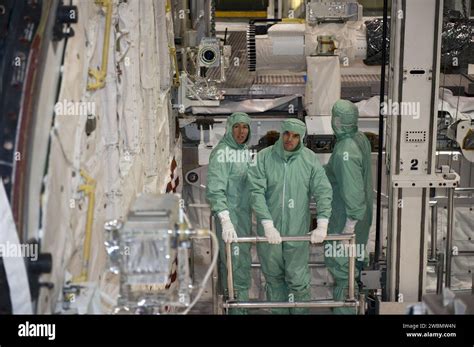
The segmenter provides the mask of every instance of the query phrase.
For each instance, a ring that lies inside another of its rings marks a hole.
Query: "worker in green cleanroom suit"
[[[268,243],[258,243],[257,248],[266,282],[267,301],[290,302],[295,301],[308,301],[312,298],[310,294],[309,247],[309,242],[281,242],[281,236],[305,236],[310,230],[310,212],[309,207],[311,196],[316,199],[318,227],[311,233],[311,243],[322,243],[327,233],[328,222],[331,212],[332,189],[324,170],[314,153],[303,145],[306,128],[304,123],[296,119],[290,119],[283,122],[279,140],[272,146],[266,148],[257,154],[256,165],[249,169],[249,175],[252,205],[257,217],[257,235],[268,237]],[[273,313],[285,314],[292,313],[300,314],[307,313],[309,309],[294,308],[290,309],[273,309]]]
[[[231,242],[237,237],[251,236],[251,213],[250,200],[247,176],[248,168],[251,161],[248,145],[251,135],[250,126],[251,118],[245,113],[238,112],[233,114],[227,119],[226,132],[224,136],[213,150],[210,156],[209,162],[206,193],[213,214],[217,215],[216,222],[217,235],[219,239],[219,269],[221,288],[223,292],[227,292],[227,276],[225,246],[224,242]],[[251,264],[250,243],[233,243],[232,248],[233,280],[234,284],[235,298],[239,301],[248,301],[248,293],[251,283]],[[247,314],[247,310],[241,309],[231,309],[229,313],[234,314]]]
[[[358,131],[358,109],[351,101],[339,100],[334,105],[332,109],[332,127],[337,140],[330,159],[325,169],[333,188],[332,215],[329,224],[329,234],[356,233],[356,250],[361,252],[353,252],[357,255],[356,264],[356,279],[360,279],[360,272],[368,259],[366,249],[370,227],[372,222],[373,194],[371,163],[371,147],[366,135]],[[333,293],[334,300],[342,301],[347,297],[348,283],[348,256],[333,256],[338,253],[329,252],[332,256],[325,256],[325,262],[335,281]],[[355,308],[334,308],[333,312],[337,314],[356,314]],[[327,242],[324,248],[337,246],[337,242]]]

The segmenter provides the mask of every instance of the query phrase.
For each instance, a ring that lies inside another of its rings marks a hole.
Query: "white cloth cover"
[[[307,78],[305,96],[305,106],[308,116],[331,115],[331,109],[335,102],[340,99],[341,93],[341,78],[339,60],[339,56],[310,56],[306,58],[307,60]]]
[[[6,253],[3,257],[3,262],[8,283],[10,294],[12,309],[13,314],[32,314],[32,309],[29,285],[24,259],[22,256],[9,256]],[[19,245],[19,240],[16,228],[3,184],[0,181],[0,244],[5,245],[1,248],[7,249],[7,245]]]

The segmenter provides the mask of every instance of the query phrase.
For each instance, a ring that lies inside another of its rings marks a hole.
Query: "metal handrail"
[[[232,243],[246,243],[268,242],[268,238],[256,236],[257,237],[238,237],[235,241],[231,243],[226,243],[226,250],[227,283],[229,299],[223,304],[224,308],[290,308],[303,307],[307,308],[314,307],[320,308],[327,307],[331,308],[338,307],[354,307],[359,306],[359,301],[355,300],[355,290],[354,286],[355,278],[355,256],[354,252],[350,252],[349,257],[348,295],[347,301],[331,301],[325,300],[321,301],[293,302],[236,302],[234,292],[231,249]],[[339,234],[337,235],[328,235],[324,241],[348,241],[351,247],[355,246],[355,234]],[[306,236],[291,236],[281,237],[282,242],[309,242],[312,236],[308,235]]]
[[[451,285],[452,259],[453,257],[453,247],[454,215],[455,206],[454,203],[454,195],[459,192],[467,192],[474,191],[474,187],[469,187],[461,188],[451,188],[447,189],[447,225],[446,237],[445,260],[445,286],[450,289]],[[431,246],[430,257],[433,261],[436,255],[437,233],[437,220],[438,208],[437,199],[446,198],[446,197],[434,196],[431,205],[432,208],[431,213]],[[438,275],[438,281],[443,277]],[[462,252],[467,255],[471,253],[468,252]],[[437,267],[437,271],[440,271],[440,267]],[[437,286],[438,287],[442,286],[442,284]]]
[[[446,247],[446,255],[445,253],[446,261],[445,286],[450,289],[451,285],[451,279],[452,257],[452,242],[453,238],[454,218],[454,189],[448,189],[448,199],[447,220],[447,224]]]

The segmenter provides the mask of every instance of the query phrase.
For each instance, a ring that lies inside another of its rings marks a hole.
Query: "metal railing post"
[[[349,281],[348,285],[349,291],[348,296],[348,300],[352,301],[353,300],[355,299],[355,295],[354,291],[355,291],[354,285],[355,281],[355,245],[355,234],[353,234],[350,240],[350,244],[349,261],[349,272],[348,281]]]
[[[212,296],[213,310],[214,314],[218,314],[219,310],[218,305],[218,282],[217,284],[218,278],[218,263],[216,263],[216,265],[213,270],[212,277]],[[210,218],[210,229],[214,234],[216,231],[214,217],[211,213]],[[212,237],[210,240],[210,253],[211,259],[213,259],[215,250],[213,246]]]
[[[436,271],[437,278],[436,289],[437,287],[436,292],[438,295],[442,294],[443,282],[444,259],[444,254],[439,252],[437,256]]]
[[[430,257],[431,261],[436,259],[437,241],[437,226],[438,206],[437,201],[433,201],[431,207],[431,244]]]
[[[447,218],[447,224],[446,247],[446,266],[445,281],[445,285],[447,288],[451,288],[451,280],[452,244],[453,231],[454,221],[454,188],[448,188],[448,195]]]
[[[226,254],[227,274],[227,280],[228,292],[229,300],[234,300],[235,298],[234,294],[233,279],[232,257],[231,250],[231,243],[227,243],[225,244],[226,250]]]

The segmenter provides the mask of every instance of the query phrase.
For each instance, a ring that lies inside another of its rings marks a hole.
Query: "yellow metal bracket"
[[[169,50],[170,58],[174,66],[175,74],[173,77],[173,85],[174,87],[178,87],[180,85],[180,81],[179,76],[180,75],[179,71],[176,48],[171,45],[168,46]],[[167,13],[171,12],[172,10],[171,2],[172,1],[168,0],[166,2],[165,9]]]
[[[282,23],[289,24],[303,24],[305,23],[305,19],[299,18],[283,18],[282,21]]]
[[[174,67],[175,71],[175,75],[173,77],[173,84],[176,88],[177,87],[180,85],[179,74],[178,62],[177,61],[176,48],[174,47],[169,46],[169,50],[171,59],[173,62]]]
[[[108,61],[109,47],[111,27],[112,17],[112,7],[113,5],[112,0],[97,0],[94,2],[100,6],[105,7],[106,15],[106,20],[104,37],[103,41],[102,58],[101,68],[98,70],[89,68],[88,73],[91,78],[96,81],[92,82],[89,82],[87,86],[87,90],[96,90],[104,87],[107,74]]]
[[[80,276],[72,280],[75,283],[88,281],[89,264],[91,249],[91,243],[93,226],[95,199],[96,181],[87,174],[84,170],[80,170],[80,174],[86,183],[79,186],[78,191],[83,192],[88,198],[88,202],[87,217],[85,235],[83,250],[83,259],[82,268]]]

